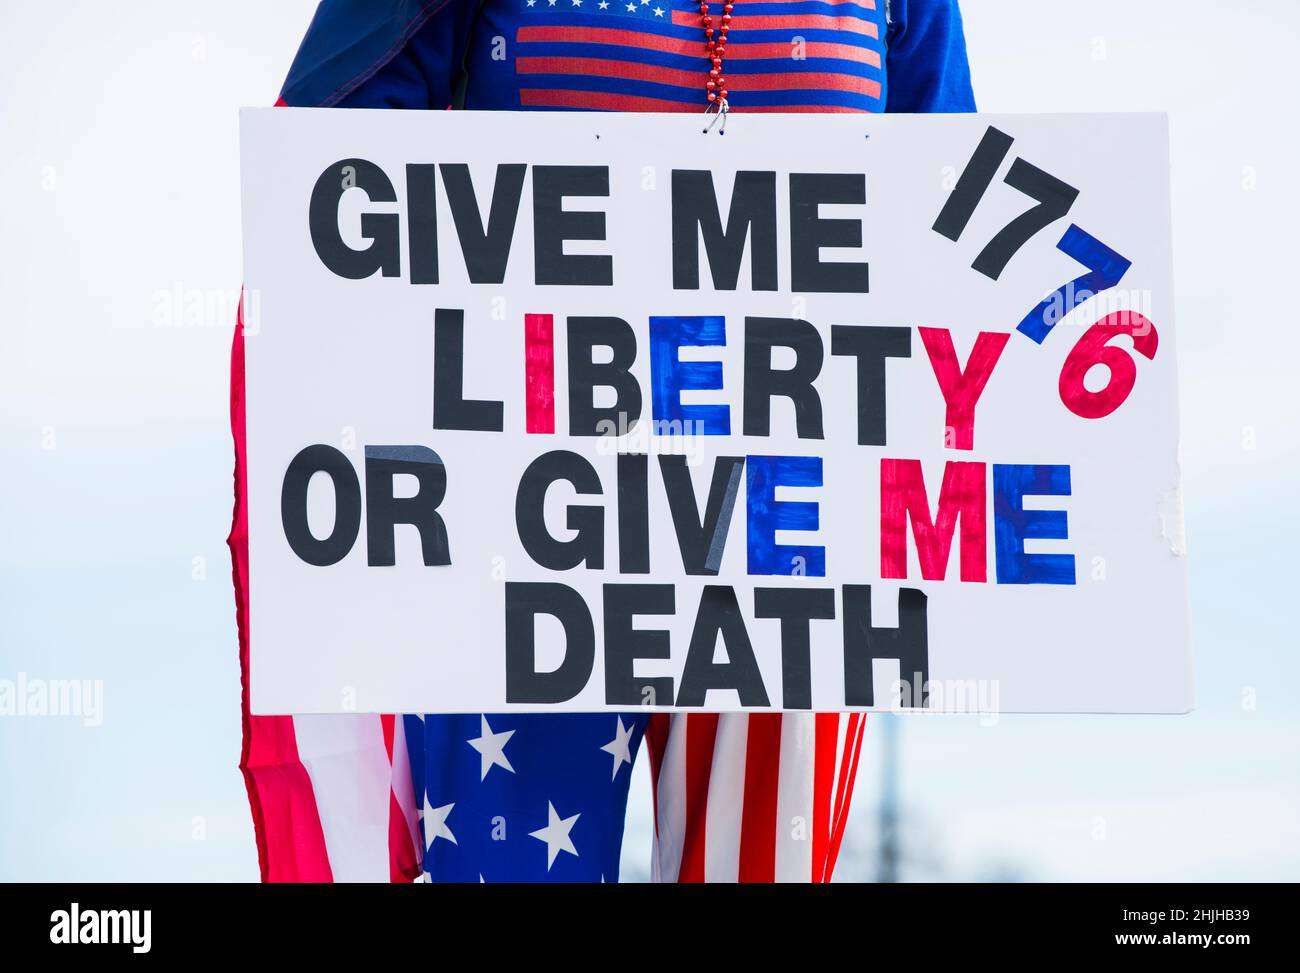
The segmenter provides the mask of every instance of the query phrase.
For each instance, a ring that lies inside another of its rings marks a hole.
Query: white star
[[[656,7],[654,10],[655,15],[658,17],[662,17],[665,11],[661,8]]]
[[[509,760],[504,754],[504,747],[516,731],[493,733],[484,714],[481,718],[481,737],[469,739],[468,744],[481,754],[481,781],[485,779],[492,766],[499,766],[512,773],[514,772]]]
[[[531,8],[535,6],[536,0],[527,0],[527,6]]]
[[[546,827],[530,833],[530,835],[546,843],[548,856],[548,873],[560,851],[564,851],[577,857],[578,853],[571,840],[569,833],[581,814],[576,814],[568,818],[561,819],[552,804],[548,800],[548,823]]]
[[[555,6],[557,2],[557,0],[548,0],[548,5],[551,6]]]
[[[648,5],[650,2],[650,0],[640,0],[642,6],[643,5]]]
[[[424,833],[430,849],[438,838],[444,838],[454,844],[458,844],[446,821],[454,806],[454,802],[437,808],[431,807],[426,793],[423,819],[424,823]]]
[[[582,3],[582,0],[572,0],[572,5],[575,7],[580,7]]]
[[[603,10],[608,8],[610,5],[607,0],[602,0],[599,4],[599,9]]]
[[[628,3],[626,7],[628,12],[635,12],[637,8],[634,3]]]
[[[616,777],[622,764],[626,763],[631,764],[630,744],[632,733],[632,728],[625,728],[620,715],[617,719],[617,726],[615,738],[599,749],[613,755],[613,767],[611,780]]]

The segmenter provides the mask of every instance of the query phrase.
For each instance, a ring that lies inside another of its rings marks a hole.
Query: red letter
[[[1001,353],[1009,338],[1009,333],[979,332],[964,371],[957,361],[950,332],[945,329],[919,327],[919,332],[929,357],[946,404],[945,426],[952,432],[945,435],[945,447],[968,450],[973,449],[973,427],[975,406]]]
[[[910,516],[922,577],[927,580],[944,580],[956,523],[960,518],[960,577],[963,582],[986,582],[986,479],[984,462],[946,462],[936,517],[932,521],[920,460],[881,459],[881,574],[883,578],[907,578],[907,521]]]
[[[553,316],[549,314],[525,314],[525,333],[526,433],[553,434],[555,430],[554,419],[554,371]]]
[[[1154,359],[1158,346],[1158,335],[1154,325],[1144,316],[1134,311],[1117,311],[1107,316],[1086,331],[1066,358],[1059,380],[1059,390],[1062,401],[1074,414],[1087,419],[1102,418],[1114,412],[1127,398],[1136,382],[1137,372],[1133,358],[1122,348],[1106,344],[1117,335],[1128,335],[1132,337],[1134,351],[1148,359]],[[1103,364],[1110,371],[1106,386],[1095,392],[1089,391],[1083,382],[1086,375],[1095,364]]]

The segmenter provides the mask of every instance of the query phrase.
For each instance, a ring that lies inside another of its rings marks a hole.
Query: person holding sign
[[[232,366],[237,502],[232,536],[245,680],[243,769],[250,795],[264,880],[408,880],[425,873],[434,881],[616,881],[631,768],[644,738],[650,751],[656,814],[653,876],[662,881],[829,881],[845,827],[865,723],[864,714],[500,714],[376,716],[251,716],[248,705],[246,461],[243,445],[243,330],[237,333]],[[279,104],[307,107],[502,110],[585,110],[707,113],[702,128],[724,133],[728,112],[965,112],[975,110],[957,0],[733,0],[323,0],[289,73]]]

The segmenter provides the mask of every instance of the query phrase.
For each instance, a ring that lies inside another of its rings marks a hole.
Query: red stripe
[[[677,54],[698,55],[703,59],[707,50],[703,36],[696,42],[635,31],[610,28],[585,27],[526,26],[518,29],[516,36],[517,43],[540,42],[590,43],[622,46],[637,49],[645,49]]]
[[[645,81],[703,90],[704,73],[643,64],[579,57],[548,57],[520,57],[517,62],[520,74],[565,74]],[[874,80],[837,72],[798,72],[732,76],[732,87],[749,90],[838,90],[862,94],[875,98],[880,96],[880,83]]]
[[[554,405],[554,365],[553,316],[549,314],[525,314],[525,383],[526,433],[553,434],[555,430]]]
[[[685,722],[686,743],[684,836],[681,861],[677,882],[682,883],[702,883],[706,877],[704,872],[708,797],[716,737],[719,720],[718,714],[693,714],[687,714]]]
[[[742,15],[733,19],[732,28],[745,30],[780,29],[789,28],[809,30],[816,29],[862,34],[872,38],[878,38],[878,29],[876,23],[851,17],[837,17],[824,15]]]
[[[846,106],[832,105],[784,105],[780,106],[746,106],[742,109],[732,109],[747,113],[789,113],[793,114],[814,113],[870,113],[869,109]]]
[[[804,42],[803,51],[806,58],[829,58],[864,63],[877,68],[881,65],[879,52],[869,47],[840,43],[820,42]],[[733,43],[727,50],[726,60],[790,59],[793,46],[787,42],[772,43]]]
[[[671,715],[664,713],[656,713],[649,717],[644,735],[644,739],[649,753],[654,817],[656,834],[658,830],[658,783],[660,771],[664,757],[670,725]]]
[[[244,337],[241,299],[231,356],[231,421],[235,455],[233,523],[227,542],[231,551],[241,672],[241,711],[243,731],[240,765],[250,802],[258,851],[261,877],[264,882],[332,882],[326,844],[310,778],[298,755],[292,716],[252,716],[250,708],[249,666],[247,466]]]
[[[793,92],[804,90],[833,90],[851,92],[879,98],[882,85],[877,81],[850,74],[814,72],[800,72],[779,74],[733,75],[729,80],[732,90],[787,90]]]
[[[664,84],[703,89],[706,78],[704,70],[690,71],[632,62],[614,61],[598,58],[574,57],[521,57],[516,60],[519,74],[569,74],[655,82]]]
[[[703,98],[699,104],[672,101],[664,99],[610,93],[526,88],[520,90],[521,105],[533,107],[554,107],[599,110],[643,112],[702,112]]]
[[[863,714],[856,728],[856,734],[851,733],[846,736],[846,750],[843,760],[841,777],[842,783],[835,828],[832,838],[825,871],[825,881],[829,882],[832,876],[846,827],[863,737],[865,733],[866,714]],[[860,714],[852,714],[855,719]],[[848,770],[845,778],[843,770]]]
[[[739,882],[773,882],[775,877],[776,818],[780,765],[779,759],[782,723],[782,713],[751,713],[748,717],[748,733],[739,856]]]
[[[780,29],[791,28],[807,30],[817,29],[832,30],[861,34],[874,38],[878,38],[878,28],[875,22],[855,17],[840,17],[829,15],[792,14],[784,15],[756,15],[734,12],[731,24],[731,31],[743,30]],[[700,26],[699,12],[674,10],[672,14],[673,24],[680,26]]]
[[[815,715],[814,738],[813,834],[812,843],[811,882],[826,882],[826,864],[833,823],[831,813],[832,794],[835,774],[835,763],[838,745],[838,731],[841,715],[832,713],[819,713]]]
[[[594,110],[645,112],[668,112],[681,113],[702,111],[703,100],[699,105],[646,97],[596,92],[584,92],[550,89],[522,89],[520,93],[521,105],[532,107],[575,108]],[[867,109],[844,106],[786,105],[782,106],[748,106],[741,110],[745,113],[868,113]]]

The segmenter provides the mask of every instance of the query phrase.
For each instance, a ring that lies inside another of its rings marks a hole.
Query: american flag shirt
[[[698,0],[488,0],[475,23],[468,51],[469,82],[465,104],[467,108],[654,111],[702,111],[709,68]],[[788,2],[739,2],[734,3],[723,69],[728,80],[730,107],[742,111],[876,112],[884,109],[884,0],[792,0]],[[723,5],[716,0],[709,7],[716,19]]]
[[[262,877],[268,881],[408,881],[422,874],[436,881],[616,881],[631,767],[643,740],[649,753],[655,823],[652,875],[660,881],[829,881],[845,829],[866,719],[864,714],[773,713],[253,716],[248,706],[247,533],[242,326],[232,349],[231,415],[235,446],[236,505],[231,535],[244,696],[243,770],[253,816]],[[707,62],[697,0],[322,0],[284,84],[280,105],[441,110],[455,104],[471,109],[703,111]],[[956,0],[735,0],[725,62],[730,106],[738,111],[950,112],[975,110]]]

